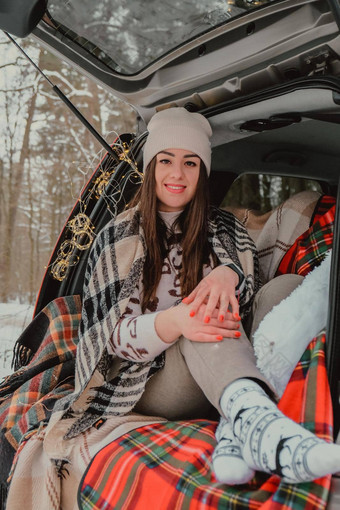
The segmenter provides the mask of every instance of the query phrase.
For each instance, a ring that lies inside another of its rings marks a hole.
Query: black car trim
[[[334,425],[333,427],[335,440],[337,436],[340,428],[339,382],[340,378],[339,366],[340,358],[340,272],[339,268],[340,252],[340,178],[339,176],[337,194],[335,220],[334,224],[333,239],[331,268],[330,275],[330,283],[328,321],[327,333],[326,356],[327,370],[330,387],[333,406]]]
[[[30,34],[40,21],[46,11],[47,5],[47,0],[2,0],[0,7],[0,29],[19,37],[25,37]]]
[[[333,14],[335,20],[340,30],[340,5],[338,1],[336,0],[328,0],[328,3]]]

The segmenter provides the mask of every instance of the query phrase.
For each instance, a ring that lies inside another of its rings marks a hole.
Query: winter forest
[[[102,156],[100,145],[52,91],[40,75],[3,34],[0,41],[1,54],[0,73],[0,105],[1,127],[0,168],[0,247],[1,303],[17,300],[21,303],[33,303],[50,255],[60,232],[83,186],[91,175]],[[130,132],[135,130],[135,114],[129,106],[111,97],[93,82],[80,75],[30,40],[26,39],[20,43],[39,66],[95,126],[98,131],[105,134],[108,141],[116,137],[115,132]]]
[[[56,241],[79,194],[103,156],[101,146],[53,92],[35,69],[1,32],[0,39],[0,128],[1,132],[0,159],[0,323],[1,344],[0,349],[0,376],[6,374],[12,355],[12,344],[32,316],[34,303]],[[29,55],[105,137],[110,144],[116,138],[116,134],[135,131],[136,115],[130,106],[114,98],[94,83],[75,71],[38,45],[30,38],[19,41]]]

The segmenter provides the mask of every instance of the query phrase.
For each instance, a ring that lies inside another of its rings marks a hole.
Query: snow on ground
[[[0,379],[3,377],[12,373],[11,364],[14,345],[21,333],[32,319],[34,308],[33,306],[25,304],[11,303],[0,303]]]

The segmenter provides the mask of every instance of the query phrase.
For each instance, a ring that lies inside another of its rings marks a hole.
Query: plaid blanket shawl
[[[164,353],[153,361],[137,363],[125,360],[121,362],[119,374],[112,381],[106,381],[110,362],[106,347],[116,323],[125,311],[130,298],[140,279],[145,259],[146,251],[142,222],[138,208],[134,208],[123,212],[100,232],[90,254],[85,281],[82,316],[79,329],[79,344],[77,352],[75,382],[75,392],[58,403],[54,409],[67,411],[66,416],[70,416],[77,400],[91,382],[91,377],[101,377],[101,385],[92,391],[87,408],[81,413],[68,432],[66,437],[71,438],[86,430],[102,417],[123,415],[129,412],[135,405],[144,390],[146,382],[155,372],[164,365]],[[230,213],[212,208],[208,225],[208,239],[221,263],[233,263],[244,271],[245,285],[240,298],[240,309],[244,316],[249,311],[253,295],[257,290],[259,285],[257,260],[255,246],[241,223]]]
[[[170,422],[145,426],[122,436],[105,447],[94,457],[80,485],[78,496],[79,508],[83,510],[174,510],[244,509],[281,510],[323,510],[326,506],[329,492],[331,476],[296,485],[280,482],[279,477],[257,473],[255,478],[248,485],[232,487],[217,483],[211,468],[211,456],[216,443],[214,434],[217,422],[195,420],[182,422]],[[332,410],[325,364],[325,335],[321,334],[312,341],[294,372],[279,405],[284,413],[325,440],[332,441]]]

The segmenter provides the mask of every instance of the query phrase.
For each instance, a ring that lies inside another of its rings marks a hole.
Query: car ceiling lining
[[[241,127],[245,122],[258,119],[268,119],[274,116],[290,114],[297,114],[303,117],[315,114],[323,114],[340,113],[340,105],[336,104],[331,90],[314,88],[316,89],[296,90],[286,94],[265,100],[229,111],[215,115],[211,112],[209,119],[213,130],[212,147],[225,143],[251,136],[254,132],[242,130]]]

